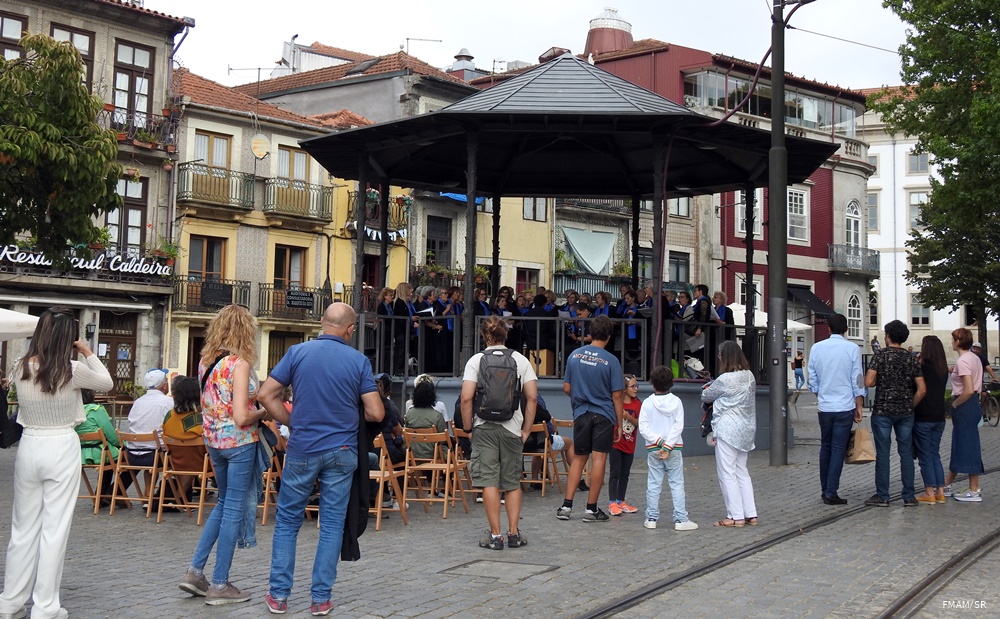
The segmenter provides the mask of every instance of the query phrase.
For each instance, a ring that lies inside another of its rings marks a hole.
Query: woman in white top
[[[712,426],[716,450],[717,474],[728,514],[726,519],[715,522],[713,526],[730,527],[742,527],[746,524],[757,525],[758,521],[751,478],[747,469],[748,452],[754,449],[754,438],[756,430],[756,415],[755,408],[756,384],[748,363],[739,346],[734,341],[724,341],[719,348],[719,376],[706,386],[702,394],[702,402],[713,403]]]
[[[31,593],[34,604],[32,619],[65,618],[69,613],[60,606],[59,591],[66,548],[81,476],[80,443],[74,427],[86,419],[80,389],[110,390],[114,384],[108,371],[83,340],[78,339],[79,325],[69,307],[53,307],[41,314],[24,359],[14,367],[14,376],[19,404],[18,421],[24,428],[15,462],[13,507],[10,538],[6,558],[3,592],[0,596],[0,616],[21,619],[27,614],[24,605]],[[84,357],[83,361],[70,360],[74,350]]]

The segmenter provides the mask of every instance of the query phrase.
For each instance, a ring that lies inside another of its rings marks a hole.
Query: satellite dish
[[[251,144],[250,148],[252,152],[257,159],[263,159],[270,153],[270,141],[265,135],[258,133],[251,140]]]

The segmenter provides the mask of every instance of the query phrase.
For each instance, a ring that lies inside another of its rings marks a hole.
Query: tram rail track
[[[869,507],[862,504],[825,517],[814,519],[802,525],[789,528],[753,543],[726,553],[681,572],[656,581],[577,616],[575,619],[604,619],[618,615],[652,598],[756,554],[866,511]],[[912,617],[922,608],[933,595],[970,565],[1000,545],[1000,527],[961,551],[899,597],[878,619],[900,616]],[[983,476],[1000,471],[1000,466],[985,470]],[[889,499],[893,502],[902,499],[898,492]],[[946,580],[942,580],[953,569],[958,569]],[[924,596],[920,592],[930,590],[929,595]],[[901,615],[894,614],[905,611],[911,614]]]

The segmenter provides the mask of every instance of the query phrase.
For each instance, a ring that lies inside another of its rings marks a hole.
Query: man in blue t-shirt
[[[602,314],[590,323],[591,344],[575,349],[567,361],[564,379],[564,392],[570,397],[574,421],[574,458],[569,473],[564,503],[557,511],[557,518],[564,521],[570,518],[575,493],[588,459],[593,453],[593,460],[587,506],[583,518],[583,522],[603,522],[609,519],[608,515],[596,506],[603,482],[606,460],[614,441],[619,439],[622,426],[624,379],[619,359],[605,350],[612,332],[612,321]]]
[[[302,523],[304,510],[317,480],[320,484],[319,518],[322,523],[314,563],[311,593],[313,615],[326,614],[332,606],[330,599],[340,557],[349,494],[358,460],[358,441],[360,405],[368,422],[380,422],[384,416],[384,408],[367,358],[348,343],[357,321],[354,309],[345,303],[332,303],[321,319],[322,333],[317,339],[291,347],[260,388],[258,399],[273,418],[291,428],[285,457],[274,531],[269,590],[264,600],[272,612],[285,613],[293,581],[297,535]],[[287,413],[280,396],[286,386],[292,386],[295,394],[293,413]]]

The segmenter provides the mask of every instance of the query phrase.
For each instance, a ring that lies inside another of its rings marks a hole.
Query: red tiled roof
[[[374,122],[358,114],[346,109],[342,110],[309,116],[311,120],[318,122],[328,127],[336,129],[347,129],[375,124]]]
[[[314,126],[319,129],[328,127],[325,123],[275,106],[238,92],[231,88],[192,73],[184,68],[174,69],[173,78],[173,90],[177,97],[189,97],[192,103],[242,112],[251,112],[262,118]]]
[[[359,61],[283,76],[272,79],[236,86],[235,90],[248,95],[256,96],[308,86],[330,83],[350,76],[346,74],[359,65]],[[435,68],[423,61],[399,51],[393,54],[377,58],[377,62],[357,75],[364,75],[368,76],[405,70],[417,75],[433,77],[458,84],[467,85],[464,81]]]
[[[142,7],[123,0],[93,0],[103,4],[116,6],[128,10],[140,12],[144,14],[151,15],[175,21],[181,24],[185,23],[184,19]]]
[[[637,55],[647,54],[653,52],[666,51],[670,48],[670,44],[665,42],[654,39],[642,39],[634,42],[630,48],[623,50],[611,51],[598,54],[594,56],[595,64],[601,62],[626,58]],[[586,57],[581,54],[578,56],[582,58]]]
[[[877,101],[884,101],[893,96],[902,95],[905,100],[912,100],[916,96],[911,86],[900,85],[902,86],[887,86],[883,87],[859,89],[858,92],[867,97],[886,91],[888,96],[879,97]]]
[[[347,60],[353,62],[358,62],[374,58],[375,56],[331,46],[326,45],[319,42],[314,42],[306,48],[318,54]]]

